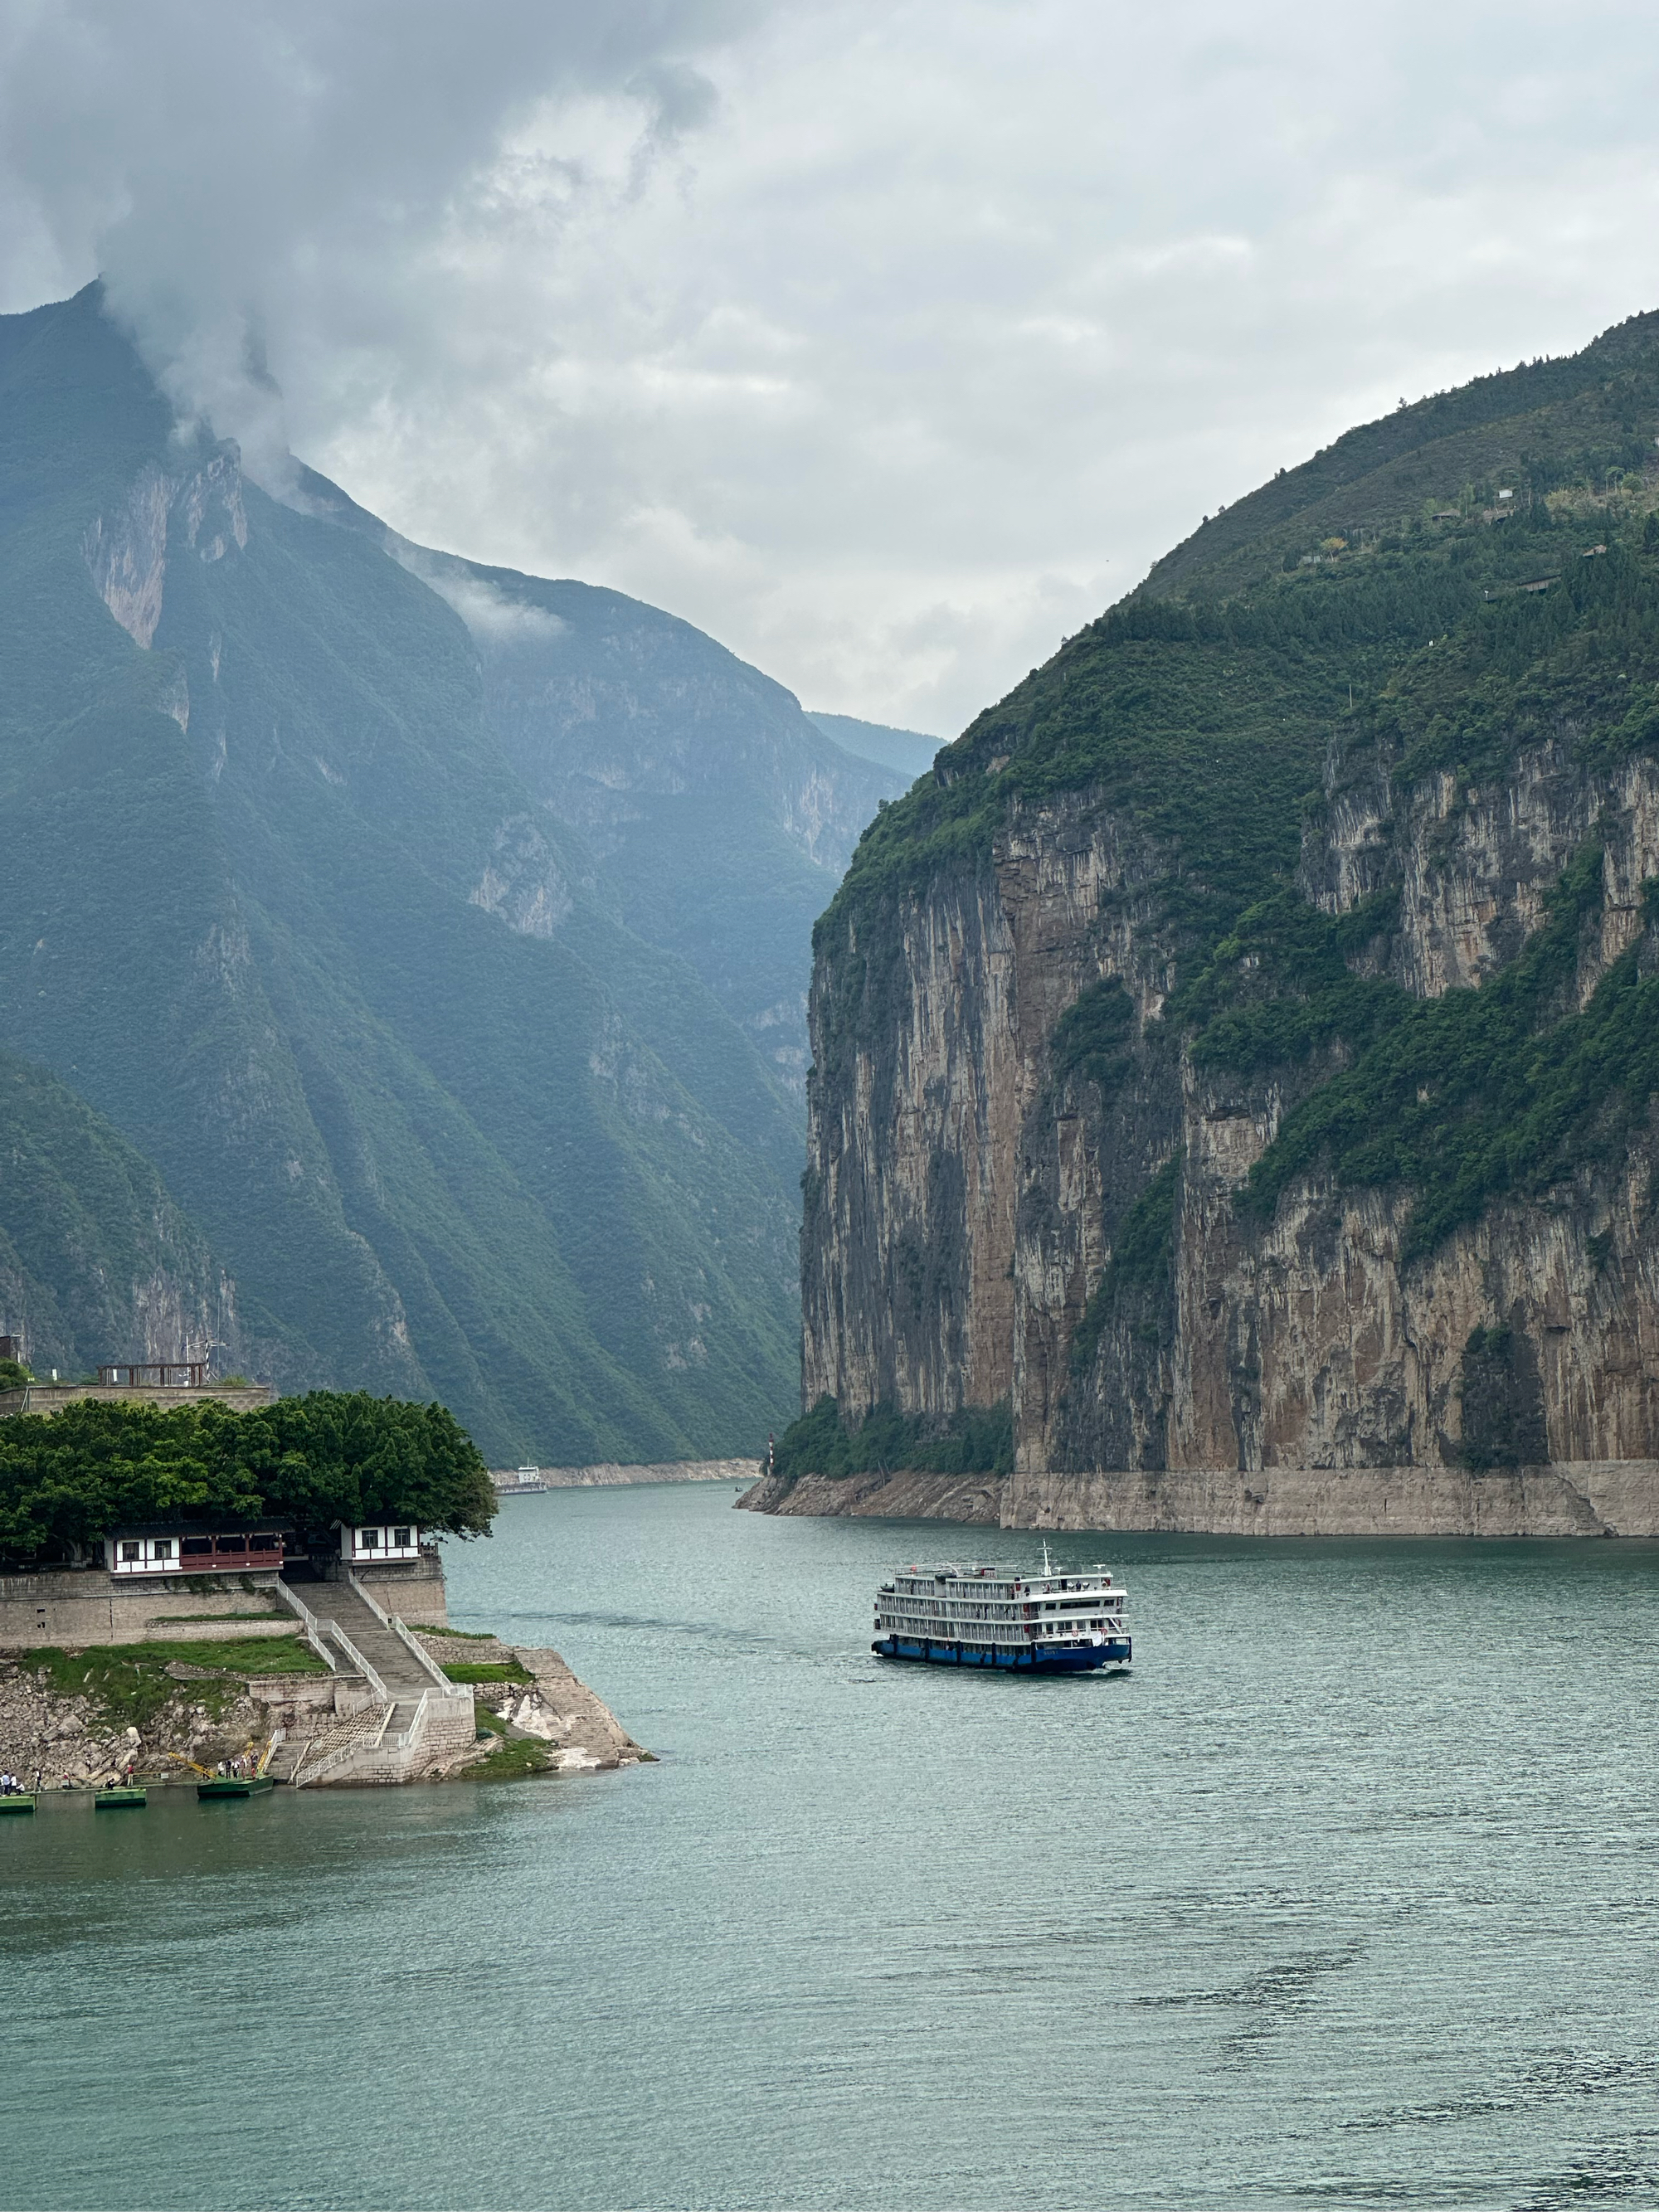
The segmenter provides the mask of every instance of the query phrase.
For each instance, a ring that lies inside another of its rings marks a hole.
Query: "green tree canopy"
[[[138,1401],[74,1403],[53,1416],[24,1415],[0,1422],[0,1554],[15,1559],[59,1559],[125,1523],[215,1518],[240,1522],[264,1516],[291,1519],[301,1531],[319,1531],[334,1523],[402,1519],[461,1536],[489,1533],[495,1506],[495,1490],[477,1448],[446,1408],[356,1394],[319,1391],[240,1415],[216,1401],[168,1410]]]

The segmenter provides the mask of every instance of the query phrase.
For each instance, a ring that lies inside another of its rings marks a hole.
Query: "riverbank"
[[[588,1466],[537,1468],[533,1474],[543,1489],[622,1486],[674,1482],[702,1483],[750,1481],[756,1474],[757,1462],[753,1458],[729,1459],[643,1464],[599,1463]],[[511,1495],[517,1484],[498,1473],[493,1477]],[[527,1480],[522,1487],[532,1490],[537,1485]]]
[[[544,1647],[507,1645],[495,1637],[436,1631],[422,1632],[419,1640],[452,1680],[471,1686],[476,1718],[495,1740],[482,1746],[475,1764],[479,1779],[506,1771],[598,1771],[652,1760],[653,1755],[635,1741],[601,1699],[575,1675],[557,1651]]]
[[[651,1759],[555,1650],[502,1645],[496,1638],[423,1631],[418,1639],[449,1680],[471,1691],[470,1727],[434,1735],[430,1755],[385,1772],[341,1755],[385,1736],[391,1711],[377,1704],[368,1682],[331,1672],[301,1641],[289,1637],[41,1648],[0,1653],[0,1766],[41,1790],[94,1790],[131,1771],[147,1786],[191,1785],[223,1761],[243,1757],[301,1786],[371,1786],[387,1780],[493,1779],[611,1770]]]
[[[990,1475],[951,1475],[902,1470],[895,1474],[868,1473],[836,1478],[809,1474],[793,1479],[763,1477],[735,1501],[738,1510],[793,1517],[814,1517],[933,1519],[993,1526],[1001,1525],[1004,1479]]]
[[[1659,1460],[1569,1462],[1487,1471],[1414,1467],[1332,1469],[1121,1471],[960,1476],[915,1473],[760,1480],[736,1501],[739,1509],[777,1515],[932,1519],[1028,1529],[1274,1536],[1373,1536],[1492,1537],[1659,1536]]]

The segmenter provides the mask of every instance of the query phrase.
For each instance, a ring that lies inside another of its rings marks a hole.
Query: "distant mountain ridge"
[[[908,783],[929,771],[936,757],[947,741],[908,729],[866,721],[854,717],[809,710],[810,719],[818,728],[848,752],[888,767]]]
[[[752,1449],[795,1395],[796,1065],[771,1053],[764,1012],[789,997],[788,934],[802,945],[881,773],[836,752],[781,690],[684,626],[616,596],[422,559],[441,574],[448,599],[374,538],[384,526],[271,499],[243,475],[234,447],[187,439],[93,289],[0,327],[0,1042],[56,1073],[143,1152],[233,1279],[246,1358],[288,1387],[337,1382],[446,1400],[498,1462],[672,1458]],[[674,657],[734,705],[715,735],[748,775],[726,787],[733,836],[719,844],[720,775],[708,774],[701,833],[663,828],[668,801],[697,795],[709,748],[647,749],[640,791],[605,815],[606,724],[671,718]],[[761,950],[720,973],[690,865],[697,833],[735,882],[706,901],[753,896]],[[526,636],[487,648],[447,600],[481,576],[495,599],[531,601]],[[581,697],[595,750],[561,769],[543,738]],[[561,692],[535,659],[554,635],[580,640],[587,671]],[[617,856],[632,845],[660,901],[631,892]],[[605,669],[632,657],[633,678],[602,696]]]
[[[537,825],[559,824],[568,866],[646,940],[684,958],[751,1038],[787,1091],[804,1099],[811,927],[880,802],[900,795],[909,778],[860,748],[842,744],[787,690],[681,619],[604,587],[478,564],[410,542],[313,470],[297,469],[293,495],[299,508],[367,535],[447,601],[468,625],[483,672],[485,720],[537,806]],[[545,883],[545,859],[521,838],[504,838],[486,896],[515,926],[542,932],[565,893]]]

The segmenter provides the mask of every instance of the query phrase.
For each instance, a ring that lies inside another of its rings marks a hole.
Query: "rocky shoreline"
[[[1565,1462],[1482,1473],[1425,1467],[1322,1469],[1113,1471],[968,1476],[913,1473],[762,1480],[736,1501],[739,1509],[781,1515],[930,1519],[1012,1528],[1154,1532],[1267,1536],[1659,1537],[1659,1460]]]
[[[548,1648],[510,1646],[495,1640],[423,1632],[418,1638],[441,1665],[459,1663],[462,1655],[470,1666],[522,1669],[530,1680],[472,1685],[475,1707],[486,1709],[512,1735],[548,1746],[550,1771],[597,1771],[648,1761],[653,1756],[630,1737],[607,1706],[574,1674],[559,1653]]]
[[[229,1664],[194,1664],[189,1644],[179,1644],[148,1668],[124,1663],[118,1677],[108,1662],[118,1659],[114,1648],[0,1652],[0,1765],[38,1790],[94,1790],[132,1771],[146,1786],[193,1785],[200,1771],[240,1755],[259,1759],[279,1730],[290,1741],[303,1729],[318,1743],[350,1722],[307,1712],[307,1690],[318,1678],[302,1675],[239,1675]],[[471,1684],[477,1736],[466,1750],[441,1750],[413,1779],[489,1778],[492,1771],[516,1775],[611,1771],[651,1759],[556,1651],[432,1632],[420,1638],[439,1662],[500,1671],[512,1678]]]
[[[989,1475],[949,1475],[922,1472],[902,1472],[896,1474],[863,1474],[839,1478],[807,1474],[797,1478],[763,1477],[735,1501],[737,1509],[781,1516],[942,1520],[966,1524],[1001,1525],[1005,1479]]]

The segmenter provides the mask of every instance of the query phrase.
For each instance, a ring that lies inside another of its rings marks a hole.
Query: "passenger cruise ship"
[[[1030,1575],[1006,1566],[948,1565],[925,1571],[914,1566],[882,1586],[876,1601],[874,1652],[879,1656],[936,1663],[1060,1672],[1129,1666],[1132,1644],[1124,1624],[1124,1591],[1103,1568],[1054,1571],[1045,1545],[1042,1573]]]

